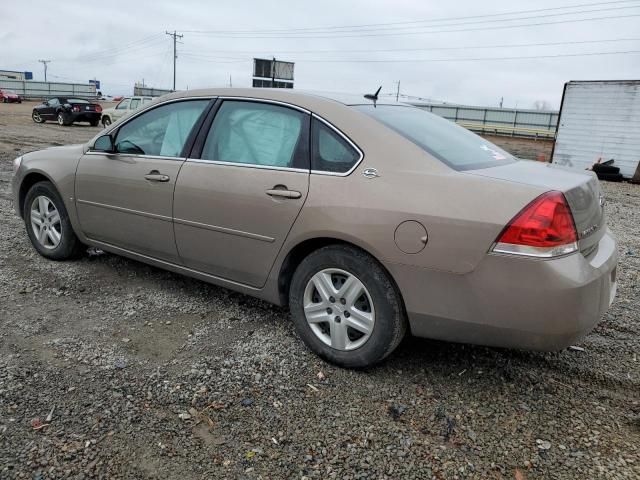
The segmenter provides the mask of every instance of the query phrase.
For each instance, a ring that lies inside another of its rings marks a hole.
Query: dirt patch
[[[366,371],[346,371],[329,366],[307,351],[294,333],[287,310],[232,292],[113,255],[86,256],[73,262],[49,262],[35,253],[28,240],[21,220],[14,215],[10,199],[11,160],[19,154],[35,148],[86,141],[101,130],[96,127],[62,127],[53,124],[35,125],[30,118],[30,105],[0,105],[0,478],[177,478],[182,480],[208,478],[341,478],[443,478],[511,479],[640,478],[640,235],[640,187],[627,184],[604,184],[609,225],[620,241],[619,296],[599,326],[580,345],[584,350],[542,354],[409,339],[382,366]]]

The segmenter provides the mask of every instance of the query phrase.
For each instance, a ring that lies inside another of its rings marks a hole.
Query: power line
[[[601,43],[633,41],[640,41],[640,38],[622,38],[620,39],[610,39],[556,42],[542,43],[510,44],[478,45],[455,46],[439,47],[413,48],[373,49],[357,49],[303,50],[275,50],[280,54],[295,54],[340,53],[371,53],[394,52],[429,51],[456,50],[508,48],[516,48],[546,46],[554,46],[575,45]],[[206,54],[224,53],[247,54],[259,54],[267,52],[271,52],[274,50],[210,50],[201,53],[186,51],[182,54],[191,54],[201,56],[207,56]],[[226,59],[233,59],[239,57],[233,57],[215,56],[215,58]]]
[[[579,19],[573,19],[549,22],[543,22],[514,25],[505,25],[482,27],[478,27],[461,29],[423,31],[413,32],[366,34],[338,35],[298,36],[294,36],[290,35],[286,36],[240,36],[210,35],[214,37],[241,39],[304,39],[348,38],[369,37],[381,37],[411,35],[422,35],[440,33],[450,33],[476,31],[484,31],[489,30],[493,31],[498,30],[526,27],[544,26],[591,21],[638,17],[640,14],[633,14],[629,15],[622,15],[598,17],[594,17]]]
[[[522,56],[500,57],[482,57],[460,58],[426,59],[377,59],[373,60],[367,59],[349,59],[327,60],[307,60],[299,61],[298,63],[310,62],[315,63],[419,63],[442,62],[473,61],[517,60],[528,59],[558,58],[565,57],[597,56],[604,55],[640,54],[640,50],[633,50],[629,51],[595,52],[567,54],[545,55]]]
[[[630,6],[612,7],[579,11],[527,16],[517,18],[488,20],[430,25],[423,25],[412,27],[397,27],[333,31],[316,31],[302,32],[287,30],[277,31],[238,33],[230,31],[193,31],[192,33],[222,38],[254,38],[258,39],[271,38],[342,38],[376,36],[391,36],[430,33],[427,29],[470,25],[529,20],[570,15],[578,15],[599,12],[640,8],[640,5],[628,5]],[[568,19],[555,22],[548,22],[552,24],[579,21],[583,19]],[[623,18],[621,17],[591,17],[590,20],[596,20],[602,18]],[[516,27],[521,25],[514,25],[508,26],[502,25],[494,28],[503,28]],[[468,31],[459,29],[454,31]],[[390,33],[389,30],[397,30]]]
[[[589,3],[566,6],[524,10],[490,14],[477,15],[457,17],[448,17],[425,20],[418,20],[397,22],[383,23],[361,24],[337,26],[313,27],[296,28],[283,30],[281,29],[272,29],[268,30],[262,29],[226,31],[222,30],[211,30],[207,31],[199,30],[185,30],[186,33],[204,33],[208,32],[215,33],[271,33],[294,32],[300,32],[316,30],[343,29],[349,29],[381,26],[380,27],[400,25],[441,22],[446,21],[496,17],[532,13],[551,11],[616,4],[634,3],[638,0],[621,0],[615,1]],[[572,14],[577,12],[568,12]]]

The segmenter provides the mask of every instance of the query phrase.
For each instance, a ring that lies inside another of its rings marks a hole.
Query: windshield
[[[68,100],[67,98],[67,103],[86,104],[90,103],[87,100],[75,98],[69,98]]]
[[[353,107],[367,114],[400,134],[440,160],[447,165],[456,170],[466,170],[491,167],[507,164],[516,161],[513,156],[490,142],[450,121],[419,108],[407,106],[387,105],[357,105]]]

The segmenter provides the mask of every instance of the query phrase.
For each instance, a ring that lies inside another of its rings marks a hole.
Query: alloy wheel
[[[38,112],[33,112],[32,117],[35,122],[40,123],[41,123],[41,118]]]
[[[55,249],[60,243],[62,236],[62,230],[60,214],[51,199],[43,195],[35,197],[31,205],[30,218],[32,229],[39,244],[47,249]]]
[[[328,268],[320,271],[311,277],[306,286],[303,298],[304,313],[308,324],[315,335],[325,344],[337,350],[346,351],[357,349],[366,343],[373,331],[375,323],[375,312],[372,299],[364,284],[354,275],[344,270],[333,268]]]
[[[62,114],[63,113],[59,113],[57,119],[59,125],[64,125],[64,118]]]

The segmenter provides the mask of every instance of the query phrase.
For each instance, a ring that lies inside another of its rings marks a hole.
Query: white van
[[[123,98],[115,107],[104,109],[102,114],[101,121],[103,126],[107,126],[129,113],[151,102],[155,97],[132,96]]]

